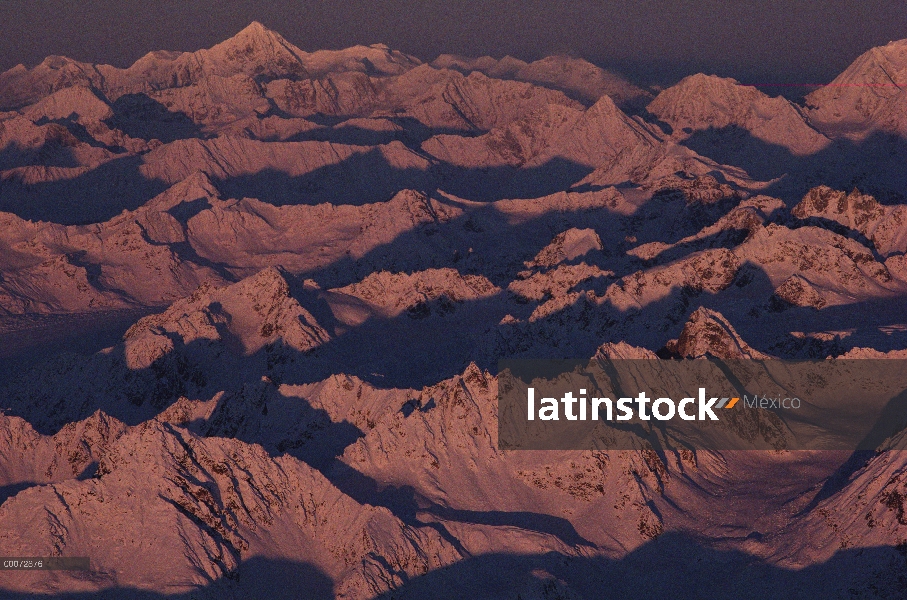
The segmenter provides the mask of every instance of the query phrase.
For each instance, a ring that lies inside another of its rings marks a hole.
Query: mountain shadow
[[[65,175],[56,179],[29,184],[20,177],[8,177],[0,181],[0,211],[10,212],[24,219],[35,221],[47,221],[65,225],[73,225],[103,222],[119,214],[124,210],[134,210],[170,187],[165,182],[145,178],[139,170],[142,160],[141,156],[131,155],[114,159],[89,170],[75,170],[69,178]]]
[[[143,93],[124,94],[111,104],[114,115],[106,122],[111,127],[120,130],[128,136],[147,140],[156,139],[164,143],[168,143],[180,139],[204,137],[200,126],[184,113],[168,109],[165,105]]]
[[[907,171],[903,167],[907,157],[907,140],[897,135],[880,132],[872,133],[860,142],[837,138],[827,147],[814,154],[801,156],[791,153],[787,148],[760,140],[744,129],[734,126],[711,128],[695,132],[683,144],[695,151],[719,163],[738,166],[758,180],[780,179],[762,192],[781,198],[793,206],[813,187],[823,185],[845,190],[857,188],[876,197],[883,204],[902,204],[907,196]]]
[[[556,157],[539,166],[529,167],[508,166],[467,168],[443,163],[438,163],[434,170],[438,182],[437,187],[464,199],[487,202],[504,199],[521,199],[538,198],[566,190],[592,172],[594,168],[560,157]]]
[[[434,189],[434,181],[428,171],[415,168],[400,169],[391,165],[380,149],[374,148],[366,152],[356,153],[342,161],[324,166],[300,175],[290,175],[280,170],[268,168],[252,174],[238,175],[217,181],[216,185],[225,196],[233,198],[254,198],[277,206],[290,205],[314,205],[322,203],[360,205],[387,201],[402,189]]]
[[[38,166],[72,168],[82,166],[73,153],[72,148],[78,141],[66,135],[66,127],[57,124],[58,129],[51,129],[47,134],[47,141],[37,148],[25,148],[15,143],[11,143],[0,149],[0,171],[29,166]]]
[[[7,500],[15,496],[20,492],[24,490],[37,485],[41,485],[40,483],[29,481],[24,481],[1,486],[0,487],[0,506]]]
[[[558,158],[538,167],[526,168],[509,167],[463,168],[433,161],[428,169],[410,168],[401,169],[392,165],[378,148],[373,148],[367,152],[355,154],[340,162],[328,165],[300,175],[290,175],[277,169],[265,169],[255,173],[228,177],[217,182],[218,187],[227,197],[238,198],[251,197],[278,206],[286,205],[345,204],[359,206],[388,200],[401,190],[410,189],[428,192],[443,190],[465,199],[484,202],[490,202],[507,198],[537,198],[566,189],[593,171],[590,167]]]
[[[89,355],[120,342],[123,335],[138,319],[158,311],[160,308],[138,308],[91,313],[46,315],[21,315],[0,317],[3,330],[0,334],[0,386],[7,384],[11,378],[19,376],[29,368],[52,356],[67,353]]]
[[[110,146],[99,141],[92,136],[84,125],[71,115],[65,118],[51,119],[43,117],[34,123],[39,126],[51,123],[64,127],[77,141],[93,147],[104,148],[116,153],[125,152],[124,148],[117,146]]]
[[[904,322],[903,304],[890,298],[876,298],[848,304],[829,306],[818,309],[812,307],[786,306],[779,309],[767,304],[758,306],[759,317],[768,317],[772,325],[771,330],[761,329],[762,335],[745,334],[750,345],[761,351],[790,358],[824,358],[829,355],[838,355],[854,348],[872,348],[881,352],[907,348],[907,329]],[[828,332],[835,333],[835,338],[823,341],[811,334],[824,334]],[[739,331],[758,333],[759,329],[751,329],[749,324],[740,324]],[[800,337],[791,336],[791,331],[799,331]]]
[[[777,566],[740,551],[715,549],[684,533],[666,533],[618,559],[549,553],[524,555],[495,553],[472,557],[413,579],[378,597],[383,600],[429,599],[438,600],[469,598],[479,600],[504,598],[627,599],[674,598],[727,598],[750,599],[775,598],[791,600],[870,598],[901,599],[907,586],[907,547],[877,547],[839,551],[826,561],[797,570]]]
[[[415,152],[420,152],[422,143],[436,135],[449,134],[467,137],[478,133],[459,129],[430,127],[412,117],[396,116],[373,120],[393,123],[394,129],[374,129],[346,123],[344,119],[330,119],[322,122],[323,127],[299,133],[283,141],[325,141],[339,144],[363,146],[377,146],[399,141]],[[308,120],[318,121],[313,117]]]

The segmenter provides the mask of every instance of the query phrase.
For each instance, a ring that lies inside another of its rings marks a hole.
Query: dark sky
[[[239,2],[234,0],[0,0],[0,70],[21,62],[31,66],[52,53],[84,60],[124,66],[153,49],[193,50],[222,41],[253,20],[259,20],[305,50],[382,42],[426,60],[442,53],[510,55],[529,60],[553,53],[573,54],[622,72],[636,81],[669,83],[681,76],[700,71],[735,77],[745,83],[811,83],[828,81],[864,50],[907,36],[907,8],[902,0],[597,0],[507,0],[480,2],[461,0],[311,0],[292,2],[277,0]]]

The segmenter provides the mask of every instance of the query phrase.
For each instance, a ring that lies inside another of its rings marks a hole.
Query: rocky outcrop
[[[699,358],[707,356],[728,360],[751,359],[765,359],[771,357],[752,348],[745,342],[726,318],[716,311],[704,308],[699,308],[691,314],[678,339],[671,341],[667,344],[667,350],[685,358]]]
[[[383,310],[390,316],[395,316],[406,310],[411,317],[418,318],[426,316],[431,312],[430,304],[437,304],[437,310],[444,312],[453,312],[457,305],[494,296],[499,293],[500,289],[484,277],[476,275],[462,275],[453,269],[443,269],[422,271],[411,274],[381,272],[370,275],[360,282],[333,291],[361,299]]]
[[[788,306],[809,306],[819,309],[824,307],[827,303],[818,290],[806,279],[797,275],[792,275],[781,284],[775,291],[770,301],[772,308],[776,310],[782,310]]]
[[[862,194],[856,189],[849,193],[834,190],[825,186],[821,186],[811,190],[792,211],[793,216],[820,225],[824,222],[832,222],[861,235],[872,244],[877,252],[883,256],[888,256],[896,253],[903,254],[907,249],[907,207],[902,205],[884,206],[870,195]]]

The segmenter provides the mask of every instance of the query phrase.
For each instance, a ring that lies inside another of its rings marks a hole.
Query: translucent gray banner
[[[879,450],[907,447],[907,360],[823,360],[819,361],[753,360],[626,360],[596,359],[591,361],[509,360],[499,363],[499,449],[582,449],[621,450],[649,448],[723,450]]]

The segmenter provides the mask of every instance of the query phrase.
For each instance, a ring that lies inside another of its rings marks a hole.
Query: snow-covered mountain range
[[[907,584],[907,457],[897,449],[874,453],[649,451],[506,451],[497,445],[497,361],[503,358],[906,358],[907,341],[907,40],[870,50],[831,83],[797,104],[730,80],[698,73],[656,94],[581,59],[556,56],[533,62],[445,55],[429,63],[380,45],[308,53],[254,22],[231,39],[195,53],[151,52],[126,69],[54,57],[0,76],[0,556],[90,556],[93,571],[0,571],[4,598],[593,598],[664,597],[903,598]]]

